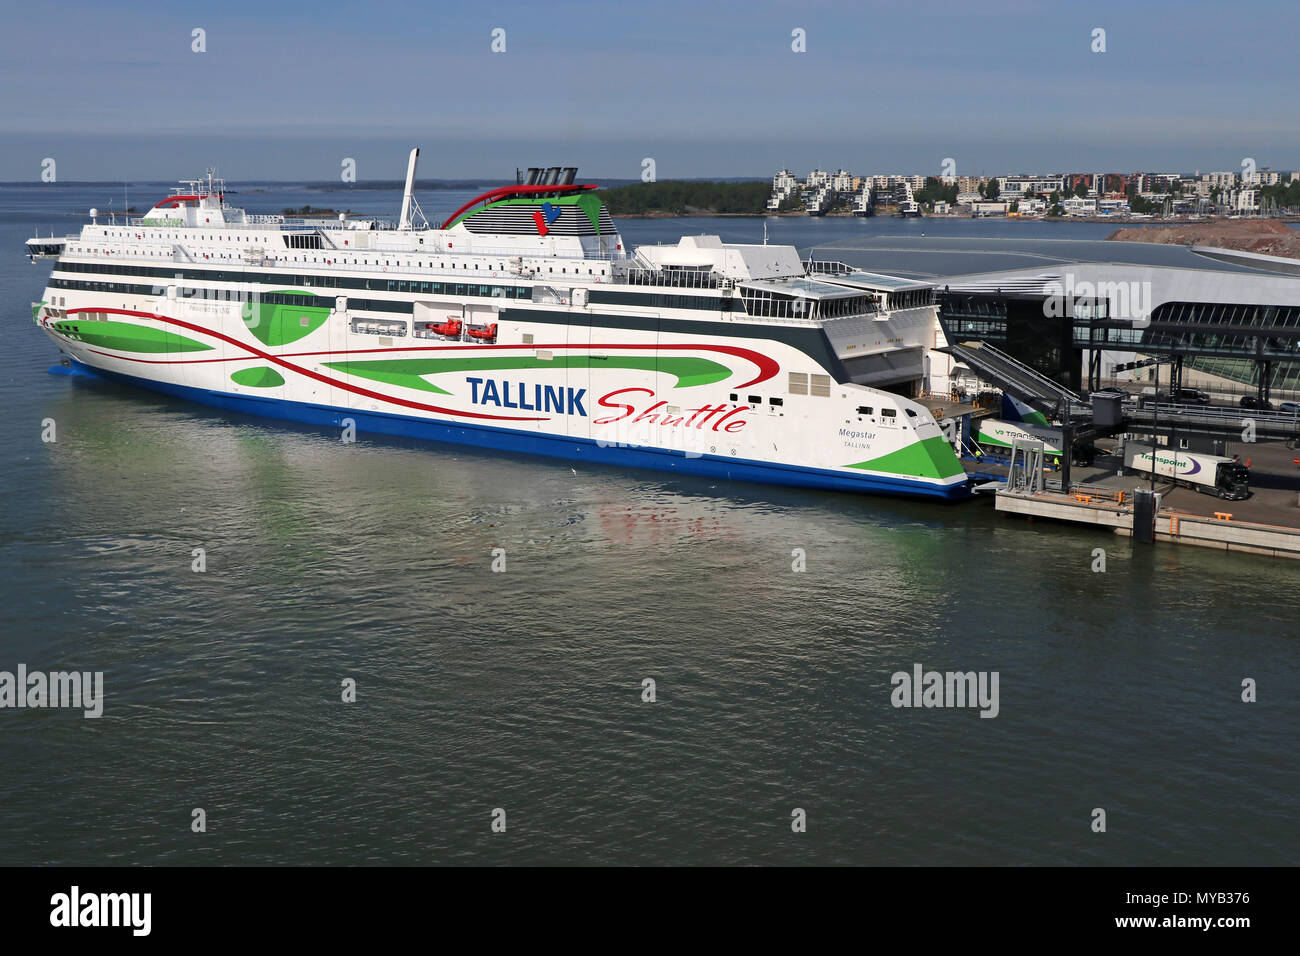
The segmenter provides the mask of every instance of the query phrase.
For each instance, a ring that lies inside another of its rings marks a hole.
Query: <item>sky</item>
[[[214,165],[230,180],[322,181],[340,178],[344,160],[354,160],[358,182],[401,179],[410,146],[422,146],[420,178],[510,180],[516,166],[576,165],[588,177],[638,179],[648,158],[658,178],[770,176],[779,168],[938,175],[949,158],[957,174],[1237,170],[1248,157],[1260,168],[1300,169],[1300,4],[1292,2],[919,0],[853,3],[639,0],[591,3],[396,2],[180,2],[4,3],[0,55],[0,181],[38,181],[49,158],[60,181],[179,180]]]

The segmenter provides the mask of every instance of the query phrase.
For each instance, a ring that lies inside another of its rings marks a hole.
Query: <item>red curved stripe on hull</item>
[[[528,422],[550,420],[542,417],[522,417],[469,412],[421,403],[386,395],[372,390],[338,381],[309,369],[303,368],[218,332],[177,319],[157,314],[118,309],[86,308],[68,310],[69,314],[90,311],[124,315],[157,320],[216,338],[268,361],[323,383],[361,395],[400,406],[459,417],[493,420]]]

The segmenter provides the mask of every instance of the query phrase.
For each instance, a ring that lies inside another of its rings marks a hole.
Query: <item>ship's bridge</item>
[[[58,258],[64,251],[67,241],[66,237],[51,237],[35,237],[26,241],[26,248],[29,259],[42,258]]]
[[[225,206],[223,194],[219,193],[184,193],[175,191],[171,195],[157,203],[139,221],[139,225],[147,226],[151,225],[184,227],[240,225],[244,224],[244,214],[242,210]]]

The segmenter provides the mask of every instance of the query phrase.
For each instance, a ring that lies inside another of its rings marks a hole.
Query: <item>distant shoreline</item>
[[[1165,227],[1185,225],[1196,226],[1232,222],[1278,222],[1289,225],[1300,226],[1300,216],[1253,217],[1238,220],[1227,217],[1208,217],[1200,219],[1138,219],[1108,216],[1098,217],[1071,216],[1039,217],[976,216],[958,214],[940,215],[929,214],[913,218],[917,220],[958,221],[974,219],[1026,223],[1101,223],[1128,226],[1156,226]],[[703,211],[681,213],[657,211],[644,213],[616,213],[618,219],[740,218],[749,219],[784,218],[827,219],[853,218],[865,220],[905,218],[894,215],[860,216],[850,212],[835,212],[817,216],[808,216],[806,212],[798,211],[752,213],[719,213]]]

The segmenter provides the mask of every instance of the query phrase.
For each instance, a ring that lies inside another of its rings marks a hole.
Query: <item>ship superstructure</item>
[[[927,408],[906,396],[921,388],[946,389],[929,368],[939,336],[931,285],[801,258],[792,246],[726,243],[706,234],[629,252],[594,186],[578,184],[573,167],[533,168],[518,184],[487,191],[435,228],[426,223],[413,194],[418,150],[412,150],[399,220],[319,219],[250,214],[227,203],[223,185],[213,176],[184,183],[140,218],[93,218],[76,236],[31,239],[28,254],[54,260],[50,282],[33,315],[71,363],[84,371],[222,407],[304,422],[414,436],[577,459],[793,485],[944,497],[964,497],[969,485],[952,448]]]

